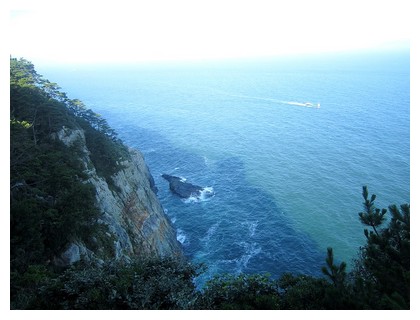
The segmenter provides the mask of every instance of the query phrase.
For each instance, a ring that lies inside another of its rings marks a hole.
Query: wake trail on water
[[[198,86],[189,86],[191,87],[204,89],[210,92],[214,92],[216,95],[218,94],[232,97],[237,98],[249,99],[269,102],[273,103],[299,107],[313,108],[318,109],[320,108],[320,103],[306,102],[291,101],[287,101],[270,98],[261,97],[238,94],[231,93],[226,91],[210,87]]]
[[[313,108],[320,108],[320,103],[314,103],[308,102],[304,103],[292,101],[280,101],[280,103],[290,105],[302,107]]]
[[[240,95],[233,94],[223,93],[232,97],[248,99],[264,101],[273,103],[300,107],[312,108],[319,109],[320,107],[320,103],[307,102],[289,101],[280,100],[271,98],[257,97],[254,96]]]

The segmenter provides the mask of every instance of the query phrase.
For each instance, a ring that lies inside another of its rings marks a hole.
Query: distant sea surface
[[[81,99],[87,106],[103,116],[128,146],[138,149],[143,153],[159,190],[158,195],[167,215],[173,224],[186,255],[194,262],[204,262],[209,269],[196,282],[200,286],[213,275],[221,273],[269,273],[275,277],[287,272],[319,275],[326,256],[327,247],[333,247],[336,260],[351,263],[366,240],[357,213],[363,210],[362,186],[367,185],[371,194],[377,194],[376,205],[381,208],[410,202],[410,79],[409,52],[368,53],[310,56],[278,59],[138,65],[68,66],[36,68],[44,77],[59,84],[69,97]],[[160,176],[164,173],[183,177],[189,182],[213,189],[214,197],[182,200],[170,192],[167,181]]]

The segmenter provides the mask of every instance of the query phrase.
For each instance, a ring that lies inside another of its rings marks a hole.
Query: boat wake
[[[264,101],[272,103],[289,105],[303,107],[320,109],[320,103],[307,102],[287,101],[280,100],[276,99],[259,97],[243,95],[229,94],[229,95],[234,97],[248,99]]]
[[[292,101],[279,101],[283,104],[291,105],[296,106],[311,108],[320,108],[320,103],[314,103],[308,102],[304,103]]]

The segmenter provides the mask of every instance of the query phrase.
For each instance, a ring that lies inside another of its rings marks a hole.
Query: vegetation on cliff
[[[361,248],[353,269],[349,271],[345,262],[336,265],[332,247],[326,250],[326,265],[322,270],[324,278],[287,273],[275,280],[267,274],[220,275],[213,278],[200,291],[195,288],[194,279],[205,268],[180,259],[143,257],[127,262],[104,258],[103,264],[79,262],[67,268],[59,268],[53,261],[73,239],[82,239],[93,251],[101,247],[112,246],[105,240],[106,227],[94,223],[100,214],[95,204],[94,190],[87,182],[80,159],[81,145],[66,146],[55,136],[62,128],[81,129],[85,132],[86,142],[98,174],[112,184],[110,177],[120,169],[121,160],[126,159],[128,151],[104,119],[85,107],[81,101],[68,98],[56,84],[42,78],[27,60],[10,58],[10,88],[11,92],[10,111],[10,191],[11,309],[410,309],[410,208],[408,204],[381,209],[375,207],[375,195],[369,196],[367,187],[363,187],[364,211],[358,214],[365,227],[366,244]],[[392,215],[387,219],[388,212]]]
[[[117,161],[125,157],[127,153],[125,146],[117,139],[114,131],[110,129],[105,120],[85,107],[80,101],[68,99],[65,93],[60,92],[57,84],[49,82],[36,73],[33,64],[23,59],[10,58],[10,173],[11,291],[12,299],[20,292],[25,292],[28,273],[37,270],[37,274],[46,267],[51,271],[55,271],[52,263],[55,257],[63,251],[70,241],[80,239],[94,250],[98,246],[113,246],[106,243],[101,235],[106,231],[106,227],[95,223],[100,214],[95,203],[95,194],[92,186],[85,181],[87,177],[83,170],[80,158],[81,146],[66,147],[56,136],[57,132],[63,128],[83,128],[92,159],[99,174],[107,179],[119,169]],[[91,241],[94,236],[97,242]]]

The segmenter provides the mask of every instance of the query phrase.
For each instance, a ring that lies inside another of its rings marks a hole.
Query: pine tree
[[[368,191],[367,186],[363,186],[363,194],[365,210],[364,212],[360,212],[359,215],[361,222],[366,225],[372,227],[376,235],[378,235],[377,227],[381,225],[384,220],[384,216],[388,210],[382,208],[382,210],[375,208],[374,201],[376,198],[375,194],[372,195],[370,201],[368,198]],[[365,229],[365,235],[367,232]]]
[[[374,207],[373,201],[377,198],[373,195],[369,202],[367,187],[363,187],[363,196],[365,200],[365,212],[359,214],[360,218],[363,223],[372,227],[374,231],[365,230],[365,234],[367,239],[367,243],[361,250],[361,265],[357,275],[364,281],[365,287],[370,287],[374,291],[378,301],[375,303],[379,308],[390,309],[408,309],[410,302],[410,208],[409,204],[404,204],[400,206],[401,212],[395,204],[388,207],[392,216],[388,226],[380,230],[376,229],[383,223],[386,209],[380,210]]]
[[[327,267],[322,267],[322,272],[327,276],[328,276],[333,283],[336,288],[344,286],[344,282],[346,277],[346,263],[344,262],[340,262],[342,263],[338,266],[334,264],[333,250],[330,246],[327,249],[327,257],[326,259]]]

